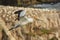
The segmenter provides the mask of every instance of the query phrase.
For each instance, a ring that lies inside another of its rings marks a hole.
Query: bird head
[[[13,14],[18,14],[18,20],[20,20],[20,18],[25,16],[26,12],[25,10],[19,10],[17,11]]]
[[[17,14],[23,11],[24,10],[17,10],[19,11],[15,11],[14,14]]]

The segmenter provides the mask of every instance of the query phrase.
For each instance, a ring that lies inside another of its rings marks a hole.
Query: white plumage
[[[25,16],[26,12],[25,10],[21,12],[20,13],[20,17],[21,17]]]
[[[21,11],[18,11],[18,17],[21,19],[19,21],[14,24],[16,25],[9,30],[11,30],[16,28],[20,26],[23,26],[29,23],[33,22],[33,18],[28,18],[30,17],[25,16],[26,12],[24,9],[23,11],[19,12]]]

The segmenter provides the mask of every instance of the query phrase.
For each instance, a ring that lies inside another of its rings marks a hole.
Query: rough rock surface
[[[15,20],[17,17],[18,16],[13,13],[17,10],[26,10],[26,16],[28,17],[32,17],[34,20],[34,22],[26,25],[22,27],[17,28],[13,30],[9,31],[11,34],[15,39],[16,40],[53,40],[51,39],[56,40],[60,40],[60,33],[59,35],[60,31],[60,10],[52,9],[43,9],[31,8],[17,7],[4,6],[0,6],[0,19],[1,17],[0,21],[2,19],[4,22],[6,26],[4,28],[7,27],[5,28],[9,29],[13,26],[16,21]],[[11,40],[9,36],[11,35],[8,35],[8,30],[7,33],[3,28],[1,25],[3,25],[1,21],[0,23],[0,40],[4,40],[2,39],[7,40]]]

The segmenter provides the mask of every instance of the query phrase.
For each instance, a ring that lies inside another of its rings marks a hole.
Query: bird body
[[[33,19],[31,18],[29,18],[25,16],[26,17],[19,19],[21,20],[17,22],[16,21],[15,26],[8,30],[11,30],[19,27],[20,25],[22,27],[27,24],[33,22]]]
[[[9,30],[15,29],[16,28],[20,26],[23,26],[34,21],[33,20],[32,18],[28,18],[26,15],[25,17],[26,11],[22,10],[18,10],[20,11],[16,11],[15,14],[17,13],[18,15],[18,20],[20,20],[16,22],[14,27],[13,27],[10,29]]]

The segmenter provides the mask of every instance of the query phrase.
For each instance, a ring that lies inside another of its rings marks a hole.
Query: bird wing
[[[26,13],[26,11],[22,11],[20,14],[20,17],[23,17]]]

